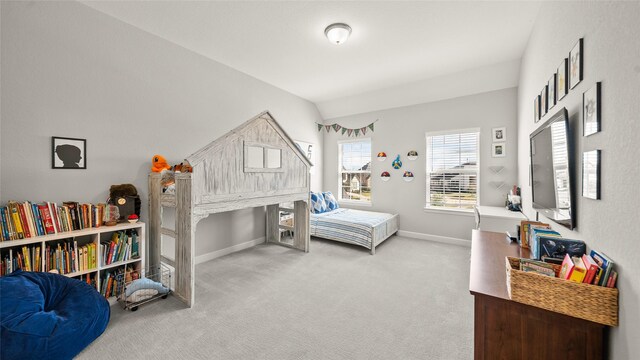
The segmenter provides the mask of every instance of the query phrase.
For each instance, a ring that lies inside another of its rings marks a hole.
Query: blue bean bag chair
[[[0,359],[71,359],[79,353],[105,330],[110,318],[110,305],[93,287],[82,281],[51,273],[17,271],[9,275],[0,278],[0,324],[1,328],[0,351]]]

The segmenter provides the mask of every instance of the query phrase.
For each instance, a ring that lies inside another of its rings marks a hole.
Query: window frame
[[[342,199],[342,174],[346,172],[351,173],[357,173],[370,174],[372,177],[371,165],[372,167],[372,144],[371,137],[353,139],[345,140],[341,140],[337,142],[338,150],[338,172],[337,181],[338,189],[336,198],[338,202],[350,205],[361,206],[372,206],[373,192],[373,181],[371,181],[370,192],[369,200],[364,200]],[[342,149],[342,145],[348,143],[364,142],[368,141],[371,147],[370,154],[370,167],[369,171],[342,171],[342,160],[343,154]]]
[[[480,193],[481,155],[481,128],[464,128],[460,129],[426,132],[425,135],[425,193],[423,198],[425,202],[424,207],[424,211],[431,211],[449,213],[458,213],[460,214],[473,213],[473,208],[466,209],[459,207],[452,207],[436,206],[430,205],[427,201],[430,195],[430,177],[431,173],[429,167],[430,152],[429,145],[429,137],[471,133],[475,133],[477,137],[476,156],[476,162],[477,168],[475,171],[466,169],[461,169],[461,172],[476,174],[476,201],[474,207],[479,205],[480,201]]]

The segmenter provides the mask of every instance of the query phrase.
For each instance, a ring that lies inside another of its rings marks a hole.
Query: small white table
[[[516,230],[522,220],[527,220],[527,217],[523,213],[508,210],[504,207],[486,206],[476,206],[476,229],[486,231],[503,232],[508,231],[513,235],[517,235]]]

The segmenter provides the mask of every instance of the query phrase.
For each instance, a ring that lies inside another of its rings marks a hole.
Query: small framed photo
[[[568,91],[568,60],[569,59],[565,58],[560,65],[557,70],[556,77],[556,96],[558,102],[567,95]]]
[[[534,122],[537,123],[540,119],[540,95],[537,95],[534,100]]]
[[[545,85],[540,95],[540,113],[542,118],[546,114],[548,110],[547,103],[548,90],[547,85]]]
[[[86,139],[81,139],[61,137],[52,137],[52,169],[86,169]]]
[[[600,101],[601,83],[597,82],[593,87],[586,91],[583,95],[583,135],[588,136],[596,133],[600,131],[601,111]]]
[[[506,127],[502,127],[498,128],[493,128],[492,131],[492,141],[495,142],[499,142],[506,141]]]
[[[548,109],[551,109],[556,103],[556,95],[555,91],[556,87],[556,74],[554,73],[552,77],[548,80],[547,89],[548,87]]]
[[[570,53],[569,69],[569,73],[570,89],[573,89],[579,82],[583,80],[583,39],[581,38],[578,42],[573,48]]]
[[[594,199],[596,200],[600,199],[600,172],[601,164],[600,166],[601,150],[594,150],[583,153],[583,172],[582,193],[583,197]]]
[[[502,142],[498,143],[492,143],[492,157],[505,157],[506,155],[506,142]]]

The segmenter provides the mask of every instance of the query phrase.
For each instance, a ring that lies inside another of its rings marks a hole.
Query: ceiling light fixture
[[[346,42],[350,35],[352,30],[350,26],[346,24],[342,23],[335,23],[328,26],[325,30],[325,35],[331,43],[338,45],[342,44]]]

